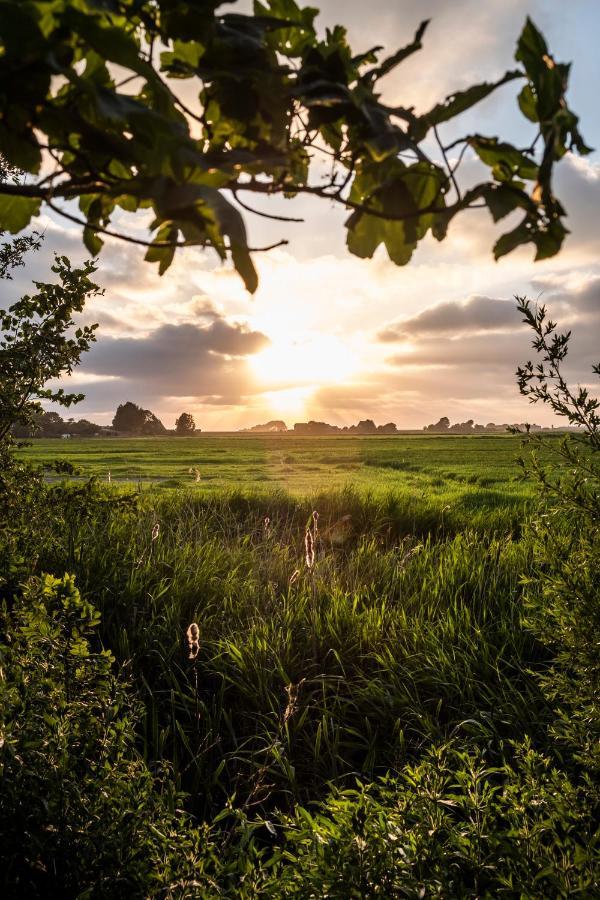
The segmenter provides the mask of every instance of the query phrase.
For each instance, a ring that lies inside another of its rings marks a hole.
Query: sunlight
[[[297,420],[302,420],[306,418],[306,404],[313,392],[313,386],[304,386],[289,389],[270,391],[265,391],[262,396],[266,405],[271,412],[272,416]]]
[[[301,340],[290,340],[288,336],[273,337],[273,342],[269,347],[253,356],[249,362],[255,374],[265,387],[276,386],[291,388],[311,385],[315,387],[343,381],[356,371],[357,365],[356,357],[345,343],[332,335],[312,335]]]

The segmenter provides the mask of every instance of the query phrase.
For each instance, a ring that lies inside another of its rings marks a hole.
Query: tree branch
[[[232,189],[233,196],[238,204],[247,211],[258,216],[277,221],[300,223],[306,221],[302,218],[298,218],[290,217],[268,213],[258,210],[244,203],[237,195],[237,189]]]
[[[203,247],[214,246],[207,241],[149,241],[139,238],[132,237],[96,224],[92,224],[63,210],[51,201],[46,199],[48,206],[59,215],[78,225],[97,233],[101,233],[128,243],[149,248],[179,248],[199,246]],[[266,252],[289,243],[286,238],[279,241],[262,247],[248,247],[248,252]],[[225,249],[231,250],[230,245],[225,245]]]

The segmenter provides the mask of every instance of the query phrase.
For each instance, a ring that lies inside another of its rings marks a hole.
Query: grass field
[[[192,489],[196,496],[212,497],[234,493],[264,498],[282,494],[308,499],[313,506],[323,505],[320,495],[342,491],[382,498],[393,497],[393,505],[403,513],[404,528],[423,534],[443,526],[454,531],[469,527],[491,532],[519,529],[532,496],[532,485],[521,479],[516,459],[521,449],[519,438],[511,435],[429,435],[304,437],[291,435],[206,434],[196,438],[162,438],[35,440],[21,452],[31,462],[65,461],[74,464],[83,476],[95,475],[101,482],[109,481],[126,489],[153,490]],[[340,516],[345,504],[339,501]],[[197,483],[194,468],[201,476]]]
[[[431,435],[309,437],[289,435],[208,434],[188,439],[172,438],[36,440],[22,452],[30,461],[45,462],[55,459],[75,464],[84,476],[94,475],[103,481],[124,482],[145,484],[156,481],[162,489],[188,486],[204,495],[234,490],[253,493],[283,490],[297,496],[350,487],[379,495],[395,493],[408,504],[441,508],[466,519],[500,509],[518,518],[531,496],[531,486],[522,480],[515,460],[520,451],[520,438],[508,435],[447,436]],[[197,482],[194,468],[201,474]]]
[[[536,489],[519,475],[520,439],[510,436],[296,437],[292,435],[207,434],[195,439],[37,440],[20,452],[32,462],[69,461],[99,479],[96,485],[50,483],[42,487],[47,504],[25,524],[32,536],[18,555],[37,572],[72,573],[82,594],[99,610],[102,647],[110,648],[142,711],[135,733],[136,746],[153,773],[166,762],[174,787],[185,791],[184,807],[214,841],[215,857],[205,892],[164,896],[305,898],[555,896],[585,895],[595,875],[589,820],[582,804],[562,800],[570,785],[552,781],[541,753],[553,753],[552,708],[539,683],[551,656],[529,625],[523,609],[540,581],[536,531],[528,524]],[[190,658],[186,634],[191,622],[198,626],[198,654]],[[519,893],[505,888],[511,881],[533,888]],[[563,849],[563,832],[577,836]],[[306,551],[309,530],[315,556]]]

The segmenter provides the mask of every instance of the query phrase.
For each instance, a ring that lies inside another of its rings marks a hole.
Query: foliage
[[[555,707],[557,718],[554,731],[557,738],[568,746],[574,758],[597,774],[600,770],[600,659],[597,636],[600,631],[600,414],[600,401],[590,395],[586,387],[570,388],[561,368],[568,354],[570,333],[558,333],[556,323],[548,319],[544,306],[533,307],[527,299],[519,297],[519,309],[535,334],[533,345],[542,360],[535,366],[530,362],[518,370],[519,388],[533,403],[542,402],[579,429],[550,448],[543,436],[528,437],[534,454],[521,464],[540,484],[542,509],[531,526],[535,540],[536,566],[528,581],[527,597],[532,626],[551,650],[555,661],[543,682],[546,693]],[[594,365],[593,373],[600,376],[600,365]],[[539,450],[545,452],[545,462],[539,459]]]
[[[31,580],[2,616],[0,630],[0,780],[1,784],[0,829],[3,863],[0,881],[6,896],[166,896],[172,888],[196,885],[201,872],[197,865],[200,835],[175,808],[179,801],[164,773],[152,774],[134,748],[134,726],[140,710],[124,683],[114,674],[112,654],[97,647],[98,612],[80,596],[71,577],[45,577]]]
[[[565,97],[570,66],[554,61],[542,35],[528,18],[519,38],[515,56],[517,66],[492,83],[481,83],[452,95],[420,115],[400,104],[390,107],[381,100],[381,80],[421,47],[428,22],[422,22],[409,45],[382,59],[379,46],[355,56],[340,25],[319,36],[314,25],[317,9],[299,7],[294,0],[256,0],[252,16],[222,10],[220,0],[110,0],[2,0],[0,20],[0,151],[9,163],[38,176],[44,159],[51,156],[54,171],[36,181],[0,185],[0,228],[16,233],[25,228],[43,204],[82,225],[85,244],[94,255],[101,249],[101,234],[119,233],[120,213],[152,209],[151,241],[125,233],[126,240],[149,245],[146,258],[166,271],[180,245],[212,246],[222,260],[229,255],[249,291],[255,291],[257,280],[241,211],[255,211],[239,195],[311,194],[349,209],[347,244],[352,253],[369,258],[382,243],[396,264],[405,264],[428,231],[441,241],[456,213],[485,205],[496,222],[518,210],[522,221],[498,239],[493,252],[497,258],[526,243],[534,244],[538,260],[558,253],[565,235],[564,209],[551,190],[553,165],[569,150],[589,153]],[[444,144],[437,130],[508,82],[523,83],[518,100],[521,112],[535,127],[532,145],[521,149],[495,137],[472,134]],[[489,170],[489,178],[465,191],[459,187],[457,167],[447,154],[455,150],[460,160],[469,146]],[[79,201],[80,218],[67,210],[65,201]],[[331,162],[329,178],[322,179],[323,162]]]
[[[56,411],[50,411],[34,416],[33,424],[29,427],[21,425],[14,425],[11,430],[14,437],[19,438],[43,437],[47,438],[67,435],[90,436],[97,435],[103,427],[85,419],[76,420],[72,417],[65,421]]]
[[[523,670],[540,664],[537,644],[519,622],[520,573],[528,570],[530,546],[506,535],[500,518],[499,533],[443,530],[444,511],[406,509],[400,497],[369,498],[349,491],[295,499],[281,495],[198,495],[192,491],[143,493],[136,514],[97,522],[93,512],[79,525],[74,562],[69,563],[84,594],[92,596],[103,615],[102,636],[120,661],[131,661],[136,684],[148,707],[144,735],[148,758],[168,759],[190,798],[191,809],[210,818],[235,790],[237,807],[250,799],[251,809],[289,808],[292,802],[309,803],[326,794],[329,782],[353,784],[356,772],[366,779],[401,766],[430,742],[447,739],[456,729],[467,740],[493,741],[521,734],[523,727],[542,732],[547,709],[532,676]],[[304,566],[304,526],[313,508],[320,510],[316,562],[311,574]],[[48,570],[61,571],[68,555],[57,542],[38,564]],[[184,637],[191,621],[200,627],[200,651],[191,668]],[[288,685],[300,685],[292,714],[285,719]]]
[[[162,434],[167,431],[161,421],[149,410],[144,409],[128,400],[125,404],[120,404],[117,409],[112,421],[112,425],[115,431],[136,434],[144,434],[151,435]]]
[[[23,578],[35,571],[41,542],[53,543],[53,534],[62,529],[71,534],[80,514],[89,506],[92,484],[75,491],[60,489],[50,493],[43,489],[44,470],[53,466],[48,463],[37,467],[16,457],[13,430],[30,431],[44,414],[40,404],[42,398],[68,407],[82,396],[47,387],[49,381],[71,371],[95,338],[95,325],[75,329],[73,316],[82,311],[85,301],[101,292],[89,277],[96,267],[88,262],[81,268],[72,268],[67,257],[56,257],[53,270],[58,276],[58,283],[34,282],[38,292],[23,297],[6,310],[0,310],[0,595],[5,595]],[[72,467],[66,462],[52,467],[60,473],[72,472]],[[20,264],[21,248],[9,258],[11,267]]]
[[[196,430],[195,422],[192,415],[184,412],[177,419],[175,423],[175,433],[180,436],[193,435]]]
[[[86,301],[102,292],[88,277],[96,270],[92,263],[86,263],[80,268],[73,268],[65,256],[57,256],[51,270],[58,276],[58,283],[34,282],[38,292],[32,295],[26,295],[5,310],[0,310],[0,450],[14,425],[32,426],[35,414],[41,413],[40,400],[45,399],[67,407],[81,399],[83,395],[66,393],[62,388],[52,389],[45,385],[62,374],[70,374],[94,339],[95,325],[76,328],[73,335],[69,331],[74,325],[73,315],[82,311]]]
[[[466,534],[426,541],[402,538],[402,508],[378,506],[350,494],[320,498],[319,538],[314,576],[303,570],[303,525],[313,504],[270,496],[206,498],[180,492],[163,498],[147,493],[134,517],[112,510],[103,521],[92,507],[75,528],[76,551],[70,561],[85,594],[93,594],[103,613],[99,629],[122,663],[130,661],[134,682],[146,708],[142,732],[147,759],[173,764],[176,782],[190,790],[189,807],[213,823],[211,838],[190,821],[178,856],[167,842],[162,858],[144,844],[147,803],[161,805],[160,796],[143,794],[135,837],[152,878],[190,879],[188,847],[196,848],[194,881],[211,878],[207,896],[321,896],[324,884],[332,897],[418,895],[423,886],[434,896],[494,896],[503,892],[543,898],[595,893],[599,871],[593,784],[550,759],[551,743],[542,755],[524,743],[513,751],[506,740],[528,734],[541,745],[551,715],[529,670],[541,670],[540,649],[520,621],[519,574],[531,572],[531,541]],[[121,814],[139,802],[134,766],[123,789],[114,770],[76,783],[92,795],[74,834],[86,853],[87,828],[100,835],[84,814],[108,809],[116,824],[97,838],[108,874],[118,854],[122,872],[131,857],[117,837]],[[37,617],[39,584],[51,584],[59,596],[72,595],[72,582],[33,582],[24,601],[18,601],[9,629],[13,645],[28,644],[22,670],[34,688],[51,664],[63,691],[64,654],[49,652],[46,627],[34,626],[40,647],[17,635],[24,615]],[[57,569],[69,559],[66,538],[61,532],[44,551],[39,566]],[[18,798],[54,795],[35,778],[27,756]],[[199,623],[199,654],[190,664],[183,635],[191,620]],[[353,530],[341,545],[331,540],[332,527],[351,507]],[[92,739],[105,721],[92,701],[89,713],[99,720],[84,731]],[[31,729],[32,717],[20,706],[19,727]],[[151,819],[161,834],[180,833]],[[4,659],[2,672],[15,672],[13,661]],[[75,818],[81,808],[75,800],[68,806]],[[397,773],[381,781],[376,776],[389,769]],[[65,784],[63,769],[51,786]]]
[[[485,897],[512,896],[536,898],[592,896],[599,890],[599,839],[586,785],[574,783],[526,741],[514,747],[514,760],[498,764],[481,750],[459,750],[456,744],[431,749],[417,765],[405,767],[402,776],[344,791],[334,791],[325,804],[312,813],[302,808],[281,823],[282,851],[276,852],[272,877],[265,876],[264,895],[278,897],[368,898],[373,897]]]
[[[38,250],[41,245],[41,236],[38,232],[34,231],[29,234],[25,234],[11,240],[0,243],[0,279],[12,279],[11,271],[16,267],[23,266],[25,254],[30,250]],[[7,182],[16,186],[19,182],[19,174],[17,170],[7,165],[0,155],[0,185]],[[0,236],[2,236],[2,228],[0,228]]]

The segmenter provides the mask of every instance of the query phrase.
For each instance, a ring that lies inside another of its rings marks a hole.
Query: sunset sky
[[[246,293],[238,276],[209,253],[191,249],[179,252],[172,268],[160,279],[154,265],[144,263],[141,249],[108,239],[96,278],[106,293],[90,306],[85,319],[100,322],[99,339],[68,385],[87,394],[73,414],[109,425],[118,403],[131,400],[154,411],[169,428],[182,410],[191,412],[202,430],[234,429],[281,417],[289,424],[310,418],[346,425],[364,417],[416,429],[446,414],[451,420],[551,422],[547,413],[522,401],[514,383],[514,368],[530,356],[529,337],[514,308],[513,294],[526,294],[544,301],[560,324],[573,329],[573,380],[591,384],[591,364],[600,360],[600,154],[596,151],[584,159],[569,157],[557,167],[556,192],[568,211],[569,237],[560,256],[535,265],[531,248],[521,249],[495,264],[491,252],[497,231],[485,211],[471,211],[456,219],[442,245],[427,238],[409,265],[401,269],[390,263],[382,247],[372,261],[353,258],[345,249],[344,211],[310,198],[255,202],[259,208],[306,218],[302,224],[286,224],[246,215],[250,243],[255,246],[287,237],[290,245],[255,257],[261,283],[254,298]],[[410,40],[421,18],[433,18],[423,49],[385,81],[387,100],[423,111],[449,93],[479,81],[495,79],[513,65],[514,43],[528,13],[543,31],[557,60],[574,60],[570,96],[587,143],[600,149],[600,126],[598,114],[600,4],[595,0],[455,0],[370,0],[322,0],[321,28],[338,21],[348,25],[351,45],[357,51],[382,43],[391,51]],[[517,88],[511,83],[441,133],[444,139],[475,132],[510,139],[525,146],[533,134],[516,107]],[[4,299],[28,291],[30,278],[47,279],[53,251],[65,252],[78,262],[86,257],[77,228],[46,216],[41,221],[46,237],[43,250],[4,289]],[[465,159],[464,184],[478,178],[478,162]],[[137,218],[141,236],[146,222]]]

